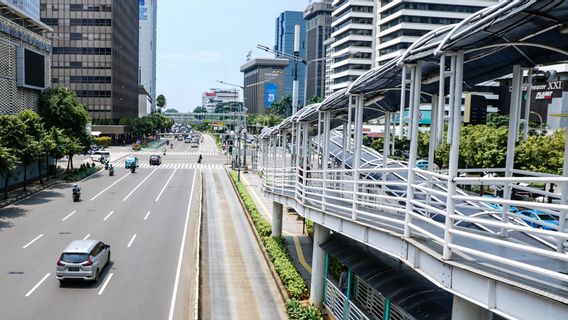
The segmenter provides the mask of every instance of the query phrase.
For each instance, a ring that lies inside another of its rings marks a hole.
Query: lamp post
[[[534,111],[530,111],[530,114],[534,114],[538,117],[540,122],[539,127],[541,130],[542,128],[543,120],[541,115],[538,113]],[[528,122],[527,125],[528,127]],[[528,120],[528,117],[527,118]]]

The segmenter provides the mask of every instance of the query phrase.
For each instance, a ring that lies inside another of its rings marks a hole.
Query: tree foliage
[[[159,109],[160,114],[161,113],[161,109],[165,107],[167,104],[165,96],[162,94],[161,94],[157,96],[156,101],[156,105]]]
[[[516,147],[515,167],[519,169],[554,174],[562,175],[562,170],[564,158],[565,129],[561,129],[549,136],[529,136],[526,142],[521,143]]]
[[[306,105],[309,105],[323,102],[324,98],[323,98],[319,96],[312,96],[306,101]]]
[[[79,101],[74,92],[64,88],[58,87],[48,89],[42,93],[40,100],[40,115],[43,119],[46,128],[49,129],[55,127],[63,129],[65,134],[79,138],[83,142],[87,141],[86,127],[90,120],[89,114],[87,112],[85,107]]]
[[[201,106],[196,106],[198,107],[194,108],[193,112],[196,113],[207,113],[207,109]]]
[[[291,115],[292,109],[292,97],[290,96],[286,96],[279,101],[273,102],[267,112],[271,114],[280,116],[280,117],[284,118],[290,115]]]

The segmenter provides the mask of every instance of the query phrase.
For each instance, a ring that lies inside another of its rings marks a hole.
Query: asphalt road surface
[[[172,140],[174,148],[166,147],[165,157],[162,149],[135,153],[140,158],[140,168],[133,174],[124,167],[123,159],[113,159],[116,176],[110,177],[107,171],[103,171],[79,183],[82,188],[81,202],[74,203],[71,198],[71,184],[63,184],[47,189],[32,197],[0,210],[0,320],[42,319],[193,319],[196,281],[196,259],[198,216],[203,185],[204,212],[202,236],[203,240],[201,310],[203,319],[275,319],[286,318],[285,311],[261,254],[223,168],[227,157],[218,152],[212,137],[204,135],[204,140],[197,149],[190,144]],[[73,240],[86,238],[102,240],[111,246],[112,260],[97,283],[71,282],[60,285],[55,276],[56,263],[62,250]],[[161,166],[148,166],[150,154],[159,154],[163,157]],[[196,163],[200,153],[203,157],[202,164]]]
[[[288,319],[283,304],[262,254],[235,193],[225,172],[219,169],[203,169],[203,188],[204,192],[203,215],[202,244],[202,289],[200,293],[202,305],[201,314],[201,319]]]
[[[67,184],[48,189],[28,199],[0,211],[0,319],[188,319],[192,317],[195,282],[195,252],[197,219],[200,199],[201,177],[198,169],[183,169],[184,164],[195,163],[196,155],[165,156],[162,166],[151,168],[141,168],[133,174],[122,166],[116,166],[116,175],[111,178],[106,170],[80,183],[82,190],[81,202],[74,203],[71,198],[71,186]],[[98,283],[71,282],[60,286],[55,276],[56,263],[62,250],[73,240],[86,238],[101,240],[111,245],[112,262],[104,271]],[[147,163],[149,155],[140,154],[141,163]],[[166,164],[176,163],[181,168],[164,168]],[[183,152],[185,146],[180,144],[176,150]]]

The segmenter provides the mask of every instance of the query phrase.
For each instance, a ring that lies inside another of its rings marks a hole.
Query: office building
[[[231,102],[238,102],[240,97],[239,96],[239,91],[235,89],[229,89],[211,88],[210,90],[203,93],[202,96],[202,107],[206,109],[208,113],[214,113],[217,105],[224,103]]]
[[[333,92],[332,88],[333,82],[332,78],[333,72],[332,66],[334,61],[333,56],[333,49],[331,46],[335,39],[333,38],[327,38],[323,43],[324,48],[326,60],[325,64],[324,85],[324,97],[330,96]]]
[[[295,25],[300,25],[300,50],[299,54],[300,58],[305,59],[305,53],[306,47],[305,43],[306,33],[306,25],[303,16],[303,12],[297,11],[284,11],[276,18],[275,39],[275,45],[274,49],[279,52],[282,52],[288,55],[294,55],[294,41]],[[294,61],[290,61],[290,63],[284,70],[284,81],[283,96],[292,96],[295,65]],[[305,75],[306,71],[306,67],[303,63],[299,62],[297,66],[297,77],[299,85],[298,96],[298,104],[300,108],[304,105]],[[275,58],[281,58],[286,57],[281,54],[276,53]]]
[[[26,109],[39,110],[39,100],[42,90],[50,86],[51,43],[46,35],[51,29],[40,21],[32,18],[23,11],[6,4],[7,1],[0,1],[0,114],[15,114]]]
[[[40,0],[0,0],[0,4],[4,4],[9,6],[16,11],[23,14],[32,19],[36,21],[40,21]]]
[[[41,0],[41,20],[53,28],[52,82],[54,86],[63,86],[75,91],[82,103],[86,106],[94,124],[117,124],[122,117],[138,117],[139,112],[138,64],[139,40],[139,2],[135,0],[87,0],[71,3],[67,0]]]
[[[333,0],[332,25],[332,32],[331,37],[335,38],[331,45],[333,64],[330,66],[333,72],[331,79],[333,83],[330,87],[333,92],[346,88],[356,79],[361,75],[374,66],[374,37],[375,25],[374,20],[375,0]]]
[[[331,16],[332,10],[331,0],[325,0],[310,4],[304,12],[304,19],[306,22],[306,55],[307,65],[305,85],[305,93],[304,97],[306,100],[314,96],[325,97],[325,88],[326,52],[324,42],[331,35]]]
[[[272,103],[280,101],[284,94],[284,71],[291,61],[287,59],[257,58],[246,62],[245,64],[241,66],[240,70],[244,75],[244,86],[243,101],[248,113],[262,113],[271,107]]]
[[[154,112],[156,109],[156,64],[157,32],[157,0],[139,0],[139,78],[139,84],[143,86],[148,94],[147,96],[141,95],[142,100],[150,99],[151,109],[149,112]]]
[[[441,26],[457,23],[461,21],[475,12],[499,2],[496,0],[468,0],[464,1],[444,0],[431,1],[415,0],[389,0],[387,1],[378,1],[377,5],[376,34],[376,50],[375,54],[376,60],[376,65],[380,65],[395,57],[399,56],[406,49],[415,41],[428,32]]]

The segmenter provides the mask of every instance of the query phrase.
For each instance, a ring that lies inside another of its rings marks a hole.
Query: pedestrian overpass
[[[566,215],[568,211],[568,138],[566,143],[563,175],[555,175],[526,171],[513,167],[516,141],[525,138],[519,123],[529,120],[530,106],[522,105],[523,86],[533,82],[533,67],[568,60],[568,51],[555,45],[568,42],[568,1],[538,0],[505,1],[474,14],[459,24],[440,28],[425,35],[398,58],[363,75],[347,89],[335,93],[321,103],[305,107],[276,127],[264,130],[261,136],[263,192],[274,201],[273,235],[281,235],[282,206],[292,207],[301,215],[314,221],[315,230],[310,301],[323,304],[339,319],[409,318],[460,319],[565,319],[568,314],[568,268]],[[509,132],[505,168],[458,168],[462,94],[477,85],[512,73]],[[422,102],[432,103],[428,169],[417,169],[418,110]],[[393,160],[391,139],[394,134],[401,135],[403,131],[390,125],[396,113],[401,115],[409,108],[410,157],[407,162]],[[362,146],[362,123],[380,116],[385,118],[385,142],[382,154]],[[341,260],[349,269],[346,281],[335,282],[328,277],[330,255]],[[503,198],[484,198],[464,191],[463,186],[500,186],[503,191]],[[432,165],[436,146],[450,144],[449,168],[437,171]],[[545,212],[557,219],[559,224],[519,216],[509,209],[513,206]],[[555,198],[553,203],[512,200],[514,190]],[[560,195],[529,186],[545,182],[560,186]]]
[[[207,123],[213,125],[217,125],[220,127],[232,127],[241,125],[245,123],[245,119],[246,115],[240,112],[218,113],[189,113],[171,112],[167,112],[162,114],[163,115],[174,120],[176,124],[177,123],[185,125],[193,125],[191,126]]]

